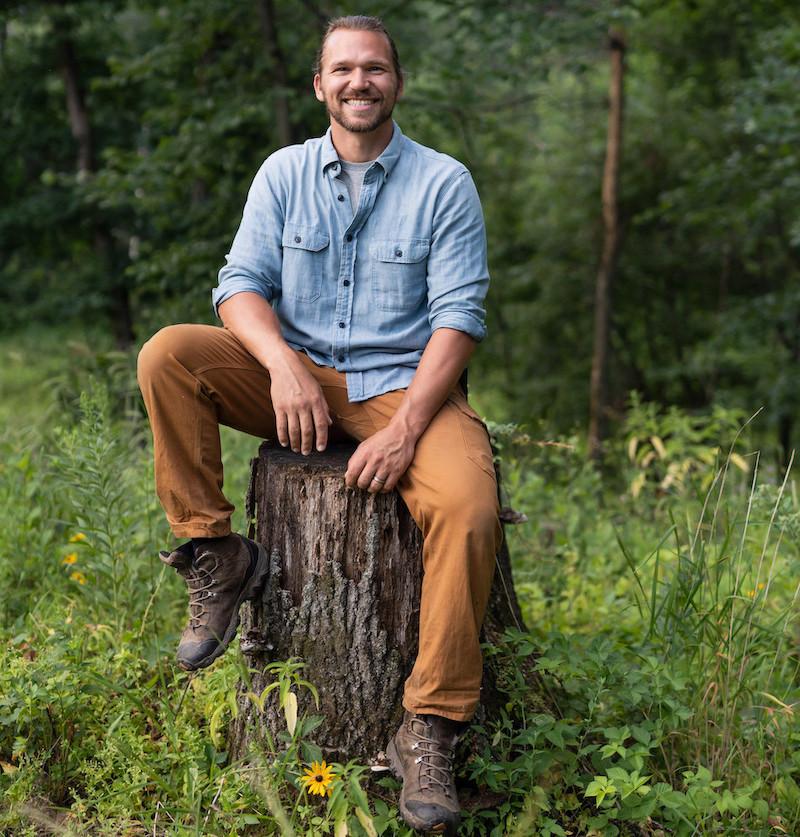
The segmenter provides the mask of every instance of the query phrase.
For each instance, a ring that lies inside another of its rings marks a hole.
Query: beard
[[[346,106],[339,100],[332,101],[326,96],[326,108],[330,117],[346,130],[355,133],[367,133],[375,130],[386,122],[391,119],[397,96],[396,92],[389,98],[383,98],[379,100],[377,109],[369,115],[359,116],[346,113]]]

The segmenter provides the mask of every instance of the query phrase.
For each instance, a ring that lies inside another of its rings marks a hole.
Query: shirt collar
[[[393,121],[393,134],[390,142],[376,161],[384,170],[384,180],[388,177],[400,157],[404,136],[398,124]],[[323,138],[321,160],[322,170],[326,171],[328,167],[335,164],[338,170],[340,162],[339,158],[331,138],[331,128],[329,127]]]

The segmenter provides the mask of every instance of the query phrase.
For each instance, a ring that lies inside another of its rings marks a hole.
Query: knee
[[[140,388],[144,389],[148,382],[151,382],[164,372],[170,361],[180,356],[182,347],[186,342],[186,328],[181,325],[172,325],[163,328],[156,333],[142,346],[137,359],[137,376]]]
[[[499,508],[495,489],[479,491],[476,486],[471,486],[463,491],[452,491],[440,497],[434,515],[448,528],[454,527],[468,541],[476,540],[483,542],[498,541],[501,531],[499,516]]]

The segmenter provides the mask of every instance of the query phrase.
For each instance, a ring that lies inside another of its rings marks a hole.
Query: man
[[[207,666],[222,653],[236,632],[240,602],[257,594],[267,564],[262,547],[230,531],[231,506],[223,495],[218,423],[273,439],[304,455],[325,449],[331,430],[361,442],[346,468],[346,485],[374,493],[398,490],[424,535],[419,652],[404,692],[405,721],[386,749],[394,769],[404,780],[400,809],[408,824],[420,829],[454,830],[460,818],[451,762],[457,734],[478,706],[482,669],[479,636],[501,534],[491,451],[486,430],[457,384],[475,345],[485,335],[483,302],[488,283],[484,226],[477,193],[467,170],[459,163],[407,139],[390,117],[404,85],[395,46],[379,19],[359,16],[331,20],[320,49],[313,89],[331,117],[327,135],[269,156],[253,180],[240,226],[214,292],[214,304],[225,328],[183,324],[162,330],[141,349],[138,375],[153,429],[158,493],[175,535],[191,540],[161,559],[175,567],[189,585],[191,617],[178,649],[179,664],[191,670]]]

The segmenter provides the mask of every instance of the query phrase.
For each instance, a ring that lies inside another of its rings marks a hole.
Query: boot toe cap
[[[414,826],[419,829],[434,829],[438,826],[443,826],[448,833],[456,829],[460,820],[460,812],[449,809],[439,804],[413,800],[407,800],[405,806],[408,813],[414,822]]]
[[[186,670],[194,670],[208,663],[208,658],[212,656],[219,646],[219,642],[213,638],[200,641],[183,642],[178,647],[176,656],[179,665]]]

